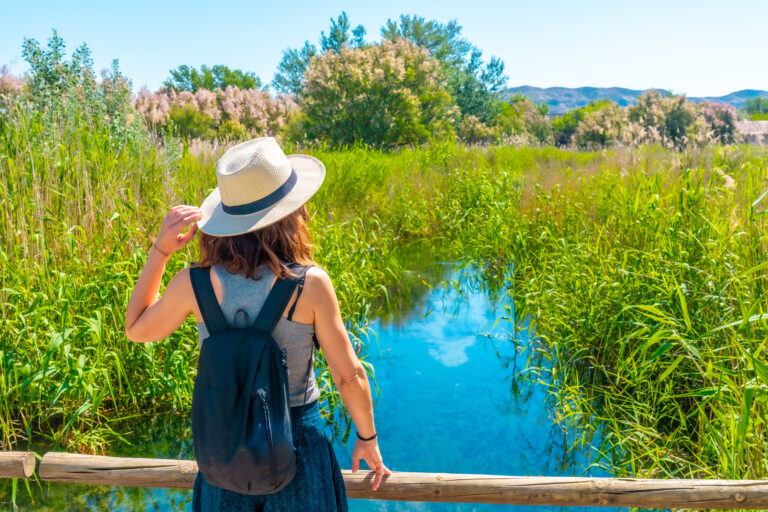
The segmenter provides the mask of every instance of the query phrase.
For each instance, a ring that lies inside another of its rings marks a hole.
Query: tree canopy
[[[442,63],[449,93],[460,110],[463,116],[472,115],[487,123],[498,114],[498,99],[496,94],[506,84],[507,78],[504,74],[504,63],[494,56],[486,64],[482,58],[482,51],[461,36],[461,27],[454,19],[445,24],[417,16],[401,15],[398,21],[389,20],[381,30],[382,37],[389,40],[405,38],[429,50],[432,56]]]
[[[403,39],[393,42],[385,41],[381,44],[358,48],[343,48],[338,52],[330,51],[313,59],[306,73],[302,105],[304,121],[300,131],[311,141],[327,141],[336,146],[352,145],[359,141],[385,148],[418,144],[451,136],[453,132],[451,125],[455,110],[445,89],[438,62],[429,56],[428,52],[409,41]]]
[[[303,78],[312,57],[329,52],[337,53],[344,48],[362,48],[365,44],[364,37],[367,30],[360,24],[352,30],[348,15],[344,11],[335,19],[331,18],[327,37],[323,30],[319,38],[320,49],[306,40],[301,49],[285,49],[271,86],[278,92],[293,94],[300,97],[304,86]]]
[[[262,80],[252,72],[246,72],[239,70],[233,70],[224,65],[215,65],[210,68],[203,64],[199,71],[192,66],[182,65],[170,72],[170,77],[163,84],[166,88],[178,91],[184,90],[194,92],[200,89],[204,89],[213,91],[225,88],[232,85],[242,89],[262,89]]]
[[[461,27],[455,19],[443,24],[417,16],[402,15],[396,20],[389,19],[380,31],[383,40],[394,42],[404,38],[415,45],[426,49],[432,57],[440,63],[440,72],[445,80],[445,89],[459,109],[460,116],[474,116],[482,123],[490,123],[500,112],[498,93],[506,83],[507,78],[504,74],[504,64],[500,59],[493,57],[485,63],[481,51],[461,36]],[[365,28],[359,25],[353,29],[346,13],[342,12],[336,19],[331,18],[328,33],[322,31],[319,41],[319,48],[307,41],[301,49],[285,49],[272,85],[277,91],[289,93],[301,98],[305,88],[304,77],[312,58],[330,52],[337,53],[345,48],[363,48],[371,44],[364,42]]]

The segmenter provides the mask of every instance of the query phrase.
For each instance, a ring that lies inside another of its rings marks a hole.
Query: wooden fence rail
[[[354,474],[348,470],[342,470],[349,498],[412,501],[482,503],[520,505],[619,507],[638,507],[712,509],[768,509],[768,481],[651,479],[563,477],[525,477],[461,474],[397,472],[386,478],[377,491],[370,489],[373,473],[364,471]],[[105,485],[191,489],[197,474],[197,465],[195,461],[108,457],[48,452],[44,455],[39,470],[40,478],[44,480]]]
[[[35,456],[33,452],[13,451],[0,451],[0,478],[28,478],[34,473],[35,465]]]

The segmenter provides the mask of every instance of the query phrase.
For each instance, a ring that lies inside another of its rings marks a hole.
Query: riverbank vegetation
[[[360,353],[366,352],[359,338],[371,318],[392,309],[398,298],[401,272],[417,264],[412,257],[477,261],[492,283],[509,263],[513,266],[516,319],[530,324],[537,341],[527,375],[549,386],[559,425],[575,443],[588,443],[599,429],[600,464],[618,476],[767,478],[768,461],[763,444],[768,393],[766,283],[766,150],[747,146],[671,145],[649,137],[643,145],[586,152],[547,147],[471,146],[436,139],[431,145],[390,151],[358,145],[341,150],[303,147],[287,139],[286,152],[309,152],[326,163],[327,182],[310,202],[317,260],[333,277],[345,320]],[[127,299],[164,214],[174,203],[198,204],[215,184],[214,163],[227,144],[183,141],[170,129],[153,127],[132,105],[126,80],[115,66],[98,81],[85,46],[66,62],[55,45],[46,50],[30,43],[25,53],[37,72],[19,88],[0,96],[0,260],[4,270],[0,279],[0,427],[3,447],[22,446],[33,436],[47,436],[66,449],[98,452],[119,439],[122,421],[163,412],[185,414],[189,410],[196,363],[197,338],[192,320],[163,342],[134,345],[124,337],[123,315]],[[660,97],[664,118],[652,103],[640,104],[631,119],[664,119],[667,137],[689,132],[668,119],[687,118],[686,104]],[[320,382],[327,413],[343,423],[328,372],[319,361]],[[166,278],[197,258],[192,246],[171,259]]]

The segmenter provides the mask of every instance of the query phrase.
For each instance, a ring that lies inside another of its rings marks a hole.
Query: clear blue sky
[[[271,81],[284,48],[301,46],[306,39],[316,44],[321,30],[327,30],[329,19],[345,9],[353,26],[363,24],[368,31],[367,40],[379,40],[379,29],[388,19],[412,13],[443,22],[456,18],[463,27],[463,35],[489,56],[496,55],[504,60],[510,85],[559,86],[618,86],[640,89],[658,87],[693,96],[719,95],[745,88],[768,89],[768,0],[696,1],[588,1],[391,0],[371,2],[301,1],[196,2],[170,2],[137,0],[132,2],[36,1],[4,0],[0,25],[0,65],[6,64],[17,75],[28,69],[20,54],[24,36],[45,42],[56,27],[70,51],[84,42],[91,48],[97,72],[117,57],[124,73],[133,81],[134,91],[145,85],[154,91],[168,75],[168,70],[182,64],[220,64],[257,73],[265,82]]]

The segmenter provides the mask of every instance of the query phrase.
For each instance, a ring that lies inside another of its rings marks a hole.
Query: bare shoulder
[[[175,274],[171,279],[168,286],[170,287],[172,286],[177,287],[191,291],[192,286],[191,283],[191,279],[190,275],[191,267],[186,267]]]
[[[172,292],[175,301],[181,301],[186,305],[196,304],[196,300],[191,300],[194,298],[193,289],[191,278],[191,267],[186,267],[175,274],[169,282],[165,293]]]
[[[320,303],[329,299],[331,295],[334,295],[334,288],[330,277],[324,269],[316,265],[311,267],[307,270],[305,284],[305,292],[313,298],[313,302]]]
[[[316,265],[314,265],[308,269],[306,273],[306,285],[317,288],[324,287],[332,287],[331,279],[327,272],[323,268]]]
[[[305,289],[313,311],[313,321],[315,324],[317,335],[322,347],[323,344],[323,336],[327,337],[327,329],[329,325],[339,326],[342,323],[340,315],[340,306],[331,278],[325,269],[318,266],[314,266],[307,270],[305,285]]]

